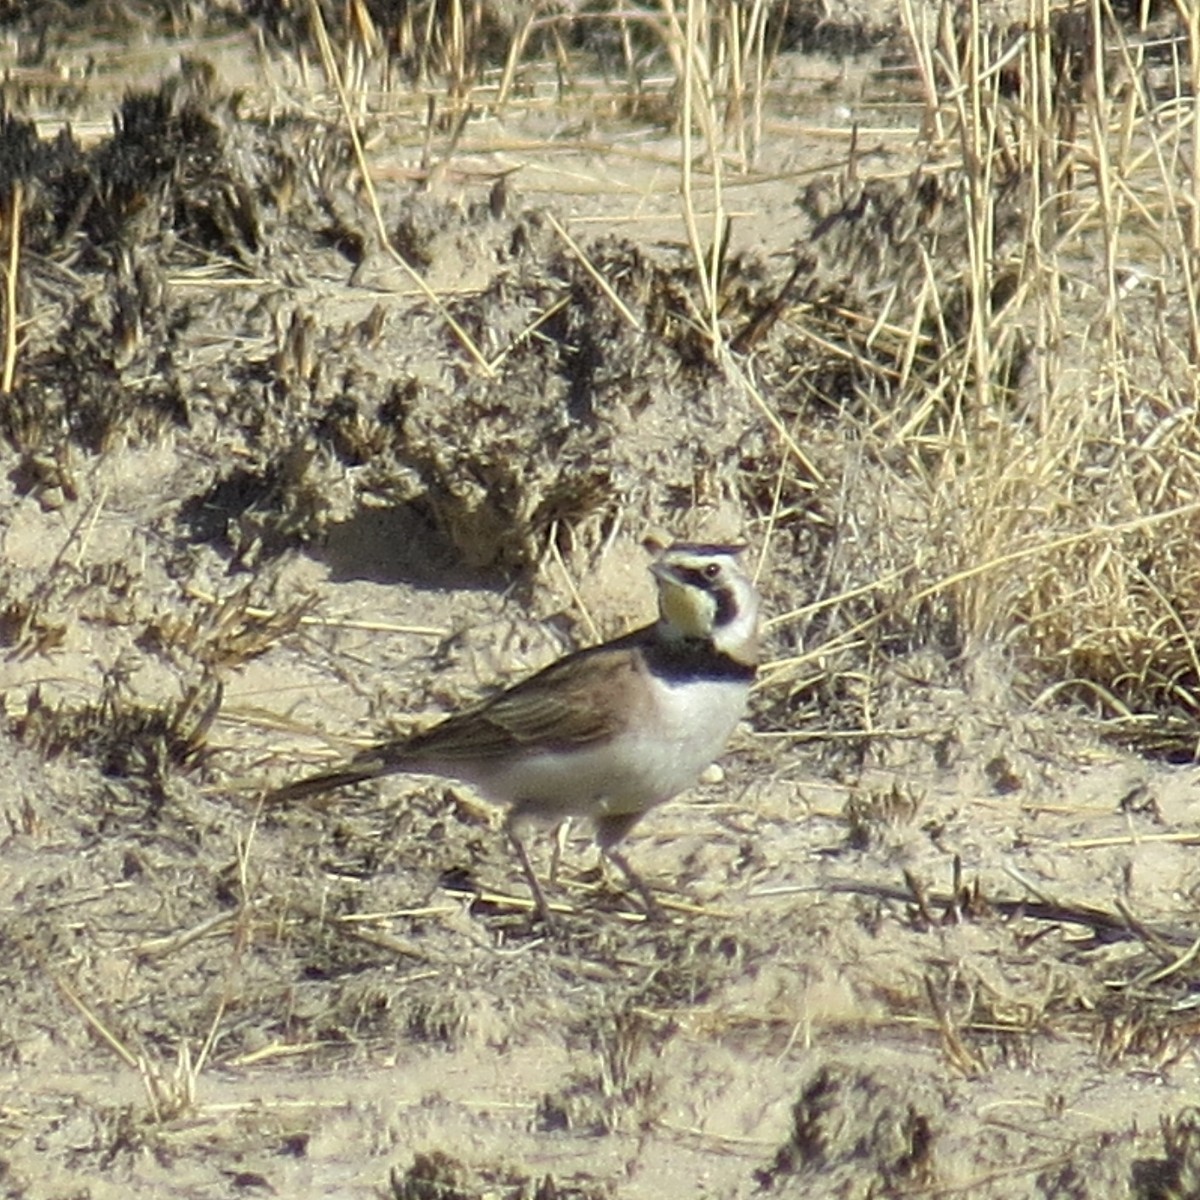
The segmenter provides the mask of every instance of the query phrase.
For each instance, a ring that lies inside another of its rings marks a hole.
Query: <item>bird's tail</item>
[[[396,769],[395,763],[387,756],[374,749],[356,756],[340,768],[299,779],[274,790],[265,797],[265,804],[284,803],[302,799],[375,778]]]

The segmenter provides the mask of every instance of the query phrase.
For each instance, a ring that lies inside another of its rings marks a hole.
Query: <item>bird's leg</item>
[[[628,882],[638,894],[645,906],[647,918],[655,922],[666,921],[666,913],[649,887],[636,871],[632,867],[626,858],[621,852],[610,846],[602,848],[602,853],[618,867]]]
[[[506,834],[515,851],[532,894],[537,915],[548,929],[553,929],[555,924],[545,894],[535,873],[524,842],[515,828],[515,822],[510,814],[505,823]]]
[[[631,813],[608,813],[596,820],[596,839],[602,853],[606,858],[617,866],[628,882],[638,894],[646,908],[647,918],[654,921],[665,920],[665,913],[647,884],[631,866],[623,854],[616,849],[616,844],[644,814],[639,811]]]

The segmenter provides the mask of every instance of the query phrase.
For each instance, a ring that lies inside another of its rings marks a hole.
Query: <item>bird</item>
[[[530,676],[420,731],[366,748],[339,767],[283,785],[267,795],[267,803],[290,802],[392,774],[430,775],[458,779],[507,810],[504,827],[528,882],[537,914],[549,929],[553,924],[550,908],[531,863],[520,829],[531,819],[553,822],[579,816],[592,819],[598,846],[641,896],[649,918],[661,914],[655,898],[617,846],[646,812],[690,787],[722,751],[745,712],[759,657],[760,594],[738,561],[744,545],[678,542],[658,548],[650,569],[658,588],[658,619],[612,640],[570,653]]]

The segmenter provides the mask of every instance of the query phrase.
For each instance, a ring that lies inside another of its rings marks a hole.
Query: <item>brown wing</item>
[[[509,756],[535,744],[551,749],[585,745],[610,737],[643,718],[644,695],[638,684],[647,667],[639,648],[651,630],[648,626],[614,642],[577,653],[555,663],[526,680],[416,735],[366,749],[341,767],[284,785],[267,796],[268,803],[294,800],[421,765],[484,762]]]
[[[405,759],[479,760],[506,756],[534,744],[553,749],[583,745],[608,738],[626,727],[634,717],[633,689],[643,666],[630,637],[568,657],[511,688],[407,740],[397,751]]]

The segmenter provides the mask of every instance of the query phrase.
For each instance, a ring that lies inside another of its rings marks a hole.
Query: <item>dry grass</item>
[[[1191,755],[1196,741],[1196,558],[1197,499],[1195,250],[1190,63],[1196,59],[1195,25],[1171,27],[1166,45],[1122,24],[1100,4],[1071,14],[1036,3],[1022,25],[995,26],[985,5],[959,11],[901,8],[923,99],[921,160],[885,223],[853,208],[874,184],[852,158],[839,184],[843,216],[831,218],[838,249],[877,266],[874,288],[837,279],[838,311],[815,339],[804,308],[782,318],[812,351],[842,357],[854,380],[840,398],[843,437],[856,451],[840,465],[849,495],[830,536],[856,549],[841,553],[839,586],[854,603],[829,623],[855,638],[847,669],[890,644],[936,643],[967,660],[986,644],[1006,646],[1028,680],[1027,697],[1074,701],[1106,719],[1114,732],[1141,742],[1148,713],[1154,713],[1153,749]],[[861,589],[873,589],[866,618]]]

